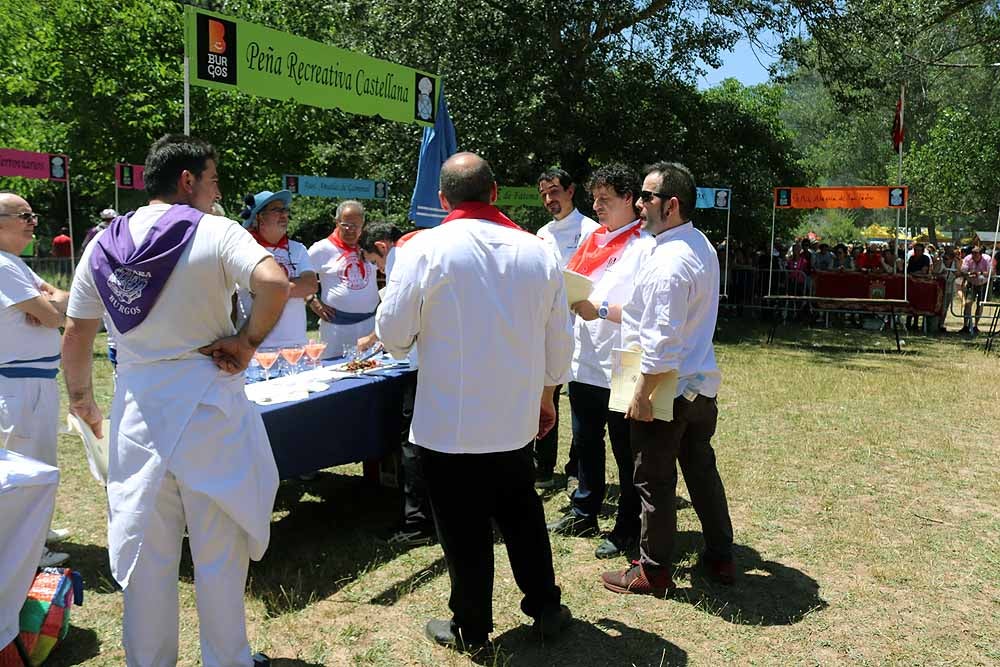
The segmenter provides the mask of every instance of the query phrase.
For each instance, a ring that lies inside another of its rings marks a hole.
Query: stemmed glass
[[[293,346],[281,348],[280,353],[281,355],[290,366],[290,374],[294,375],[298,373],[298,363],[305,351],[304,346]]]
[[[353,361],[357,355],[357,348],[355,344],[348,343],[343,345],[342,351],[342,355],[344,359],[345,363]]]
[[[318,361],[325,351],[327,344],[323,342],[317,342],[313,339],[309,339],[309,342],[306,344],[304,349],[306,354],[312,362],[313,369],[318,368]]]
[[[278,358],[279,352],[273,348],[259,348],[255,353],[255,358],[260,365],[264,369],[265,375],[265,381],[269,380],[269,369],[274,365]]]

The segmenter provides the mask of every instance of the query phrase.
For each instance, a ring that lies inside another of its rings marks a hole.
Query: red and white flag
[[[904,94],[902,90],[897,102],[895,115],[892,128],[892,141],[894,152],[899,153],[901,150],[905,134],[904,117]]]

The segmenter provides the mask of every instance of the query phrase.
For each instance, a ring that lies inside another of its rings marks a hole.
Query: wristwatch
[[[598,309],[597,312],[599,318],[603,320],[603,319],[607,319],[609,312],[609,305],[607,301],[604,301]]]

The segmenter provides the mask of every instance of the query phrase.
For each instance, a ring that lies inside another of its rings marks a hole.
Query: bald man
[[[360,201],[346,199],[337,206],[335,217],[336,228],[328,237],[313,244],[308,251],[310,261],[320,280],[320,295],[307,298],[307,304],[320,319],[320,337],[327,344],[326,357],[339,357],[346,346],[353,351],[359,338],[373,331],[375,310],[379,302],[376,272],[376,265],[366,260],[359,243],[365,224],[365,210]]]
[[[57,434],[60,402],[56,378],[60,363],[60,338],[59,327],[63,325],[69,294],[47,283],[31,270],[18,255],[31,242],[38,218],[27,201],[14,193],[4,192],[0,194],[0,339],[3,343],[0,347],[0,447],[9,449],[57,468]],[[42,559],[42,566],[55,566],[65,561],[69,555],[45,550]],[[49,541],[65,538],[69,530],[50,531]]]
[[[458,153],[442,166],[439,200],[449,213],[438,227],[421,232],[400,249],[376,318],[377,333],[388,351],[400,359],[416,346],[421,363],[409,440],[420,447],[429,497],[451,580],[451,620],[430,620],[424,630],[429,639],[444,646],[474,651],[484,647],[492,630],[493,548],[492,518],[503,536],[515,579],[524,595],[520,609],[534,620],[535,631],[544,638],[558,633],[572,616],[561,604],[541,501],[535,492],[531,449],[534,438],[547,432],[554,422],[553,388],[567,381],[573,344],[567,301],[559,264],[545,242],[520,228],[493,205],[498,190],[488,162],[471,153]]]

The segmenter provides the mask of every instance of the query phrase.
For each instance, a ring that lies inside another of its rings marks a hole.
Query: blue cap
[[[286,207],[291,206],[292,194],[289,190],[281,190],[274,192],[265,190],[253,195],[248,194],[244,200],[245,206],[240,215],[243,220],[243,227],[248,228],[252,225],[258,213],[271,202],[275,200],[283,201]]]

